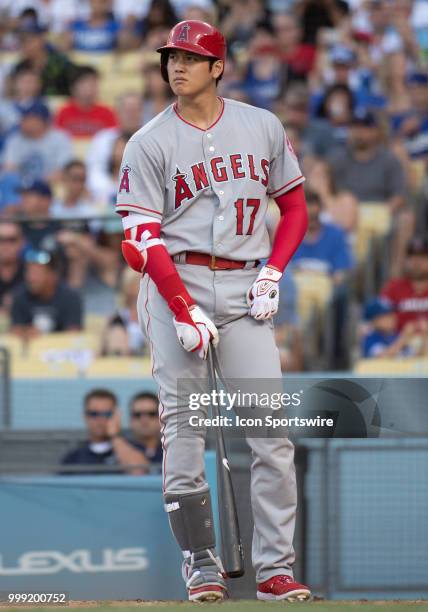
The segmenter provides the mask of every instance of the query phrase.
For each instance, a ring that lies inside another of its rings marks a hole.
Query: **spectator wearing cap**
[[[404,267],[404,273],[402,277],[393,279],[386,283],[381,291],[382,297],[389,299],[396,309],[398,318],[398,329],[402,330],[408,322],[414,322],[423,330],[428,322],[428,240],[423,237],[415,237],[409,242]]]
[[[60,279],[59,263],[57,255],[51,252],[31,249],[26,252],[24,257],[25,263],[24,284],[14,291],[11,310],[11,332],[25,339],[30,339],[45,333],[80,330],[82,326],[82,303],[78,293],[63,283]]]
[[[102,129],[115,128],[118,123],[117,118],[113,110],[108,106],[98,102],[99,88],[99,74],[97,70],[90,66],[85,66],[79,68],[71,87],[71,100],[61,107],[58,111],[55,117],[54,123],[58,128],[62,129],[74,138],[91,138]]]
[[[54,218],[68,219],[89,218],[96,214],[96,209],[86,188],[87,177],[86,166],[82,161],[75,159],[66,164],[64,168],[61,184],[61,189],[62,197],[55,200],[50,208],[50,215]]]
[[[123,472],[134,475],[139,475],[147,473],[149,465],[149,461],[141,450],[129,442],[121,432],[121,416],[116,395],[107,389],[99,388],[88,392],[84,399],[84,417],[87,433],[87,440],[76,448],[67,453],[61,460],[62,465],[70,468],[62,474],[101,474],[110,473],[119,474]],[[102,469],[94,470],[94,466]]]
[[[21,42],[21,51],[22,59],[14,68],[15,72],[25,68],[30,68],[35,70],[40,76],[42,83],[42,88],[41,92],[43,96],[69,95],[70,91],[70,83],[75,71],[75,67],[69,59],[55,48],[52,44],[47,41],[46,32],[46,28],[35,21],[30,20],[22,24],[19,30],[19,34]]]
[[[320,57],[314,72],[314,79],[318,86],[312,94],[310,105],[311,115],[316,116],[323,102],[326,88],[335,85],[345,86],[353,89],[356,84],[355,76],[356,56],[355,52],[349,47],[342,44],[336,44],[327,48],[326,61],[322,62],[322,57]]]
[[[51,127],[49,110],[47,106],[41,103],[35,103],[23,111],[19,130],[11,135],[7,139],[4,152],[4,170],[17,172],[23,180],[28,181],[39,179],[54,181],[60,179],[62,170],[66,163],[72,159],[72,146],[69,136],[62,131]]]
[[[363,358],[386,358],[410,356],[414,356],[417,354],[416,345],[417,339],[414,322],[407,322],[404,327],[400,332],[397,329],[397,314],[392,303],[383,298],[374,298],[367,302],[364,309],[364,319],[368,328],[362,339],[361,352]]]
[[[355,52],[352,48],[342,44],[337,44],[332,46],[329,53],[329,57],[332,73],[327,76],[327,81],[336,84],[348,85],[352,88],[353,85],[352,80],[355,74],[353,72],[356,67],[357,57]]]
[[[11,216],[21,223],[25,238],[26,243],[31,247],[37,249],[42,248],[45,241],[50,239],[59,228],[59,224],[50,218],[50,208],[52,201],[52,192],[48,183],[39,180],[21,183],[19,190],[20,192],[20,199],[16,205],[5,208],[5,217]]]
[[[393,239],[391,255],[391,273],[396,273],[401,268],[404,256],[405,246],[414,231],[414,212],[405,205],[406,181],[403,167],[395,154],[384,145],[383,136],[377,116],[371,111],[362,109],[355,112],[346,147],[333,152],[329,158],[329,162],[333,170],[333,177],[338,189],[349,191],[362,203],[381,203],[389,207],[391,213],[393,232]]]
[[[410,74],[406,80],[407,90],[410,97],[410,110],[395,118],[393,125],[398,136],[403,139],[407,150],[411,158],[416,159],[424,157],[428,154],[428,73],[423,71],[418,71]]]
[[[0,314],[8,314],[10,310],[13,290],[23,282],[24,277],[22,256],[24,245],[24,237],[20,224],[11,222],[0,222]]]
[[[399,161],[390,150],[383,145],[382,135],[378,119],[373,112],[362,109],[354,114],[346,148],[332,152],[330,159],[333,170],[335,182],[339,188],[351,191],[362,202],[383,202],[388,203],[393,211],[397,210],[404,204],[405,186],[405,179],[403,170]]]
[[[72,22],[69,27],[63,38],[63,45],[66,50],[72,49],[76,51],[89,52],[110,52],[116,49],[126,50],[135,47],[137,39],[135,29],[124,24],[122,27],[120,22],[115,19],[112,10],[112,0],[89,0],[89,16],[85,19],[79,19]]]

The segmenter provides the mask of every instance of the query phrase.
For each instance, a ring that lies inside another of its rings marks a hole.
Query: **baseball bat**
[[[228,578],[237,578],[244,575],[244,557],[235,498],[222,428],[219,426],[215,428],[216,436],[217,491],[223,565]],[[208,352],[208,376],[211,389],[217,392],[216,371],[214,360],[214,348],[210,346]],[[220,417],[219,407],[213,403],[211,407],[213,418]]]

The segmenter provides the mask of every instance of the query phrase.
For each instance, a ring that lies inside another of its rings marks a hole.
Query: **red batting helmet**
[[[161,55],[161,70],[163,78],[168,82],[168,77],[166,69],[167,56],[167,52],[172,49],[177,49],[187,51],[211,58],[219,59],[224,61],[226,56],[226,42],[222,34],[215,28],[209,24],[202,21],[194,20],[187,20],[179,23],[173,27],[169,34],[166,45],[156,49]]]

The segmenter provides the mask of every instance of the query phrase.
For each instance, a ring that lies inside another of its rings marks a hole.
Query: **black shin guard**
[[[195,553],[215,548],[215,538],[210,491],[208,489],[202,492],[197,492],[178,494],[165,494],[165,508],[168,514],[171,529],[181,549],[191,553]]]

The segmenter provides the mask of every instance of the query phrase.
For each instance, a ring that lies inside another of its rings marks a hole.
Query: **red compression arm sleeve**
[[[267,263],[267,265],[283,272],[288,263],[304,237],[307,230],[308,220],[306,203],[303,186],[301,184],[274,200],[281,211],[281,218],[278,225],[273,242],[271,255]]]
[[[165,247],[161,244],[148,248],[148,254],[147,263],[144,270],[157,286],[159,292],[169,305],[172,299],[177,296],[182,296],[189,307],[195,304],[178,273],[176,268]],[[160,223],[146,223],[138,226],[136,236],[132,239],[140,240],[143,232],[149,230],[153,238],[160,238]],[[131,239],[131,230],[125,230],[125,239]]]

